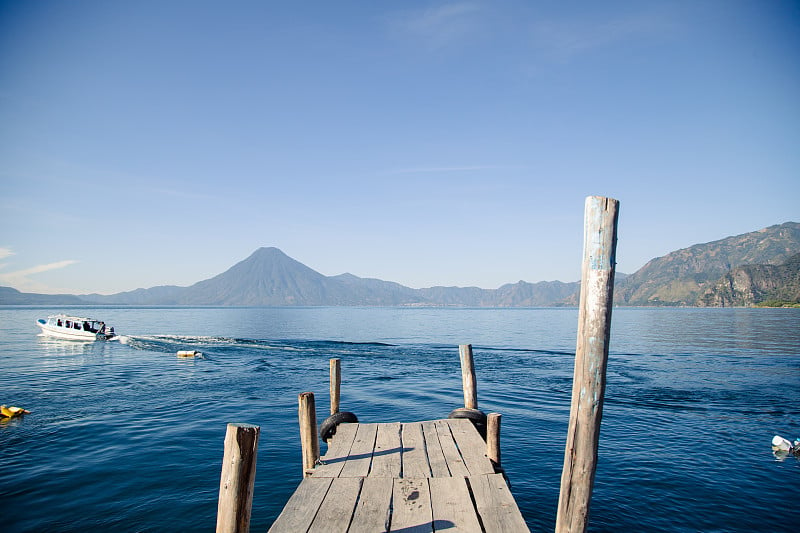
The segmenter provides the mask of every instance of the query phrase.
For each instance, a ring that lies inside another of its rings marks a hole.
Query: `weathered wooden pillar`
[[[585,200],[584,244],[577,342],[570,415],[556,522],[556,533],[586,531],[597,460],[597,454],[605,388],[613,296],[619,201],[613,199],[593,196]]]
[[[341,376],[341,362],[339,358],[332,358],[330,361],[330,414],[332,415],[338,413],[340,408],[340,398]]]
[[[501,418],[502,418],[500,413],[491,413],[487,415],[487,456],[497,468],[501,466],[500,434]]]
[[[459,345],[459,352],[461,364],[464,399],[464,407],[468,409],[477,409],[478,407],[476,378],[473,361],[473,353],[471,344]]]
[[[226,435],[224,443],[224,453],[219,493],[217,523],[216,529],[217,533],[247,533],[249,529],[253,495],[253,489],[255,477],[257,452],[260,427],[248,424],[231,424],[227,425]]]
[[[320,456],[318,433],[316,419],[316,414],[314,394],[311,392],[300,393],[298,397],[299,408],[298,411],[301,441],[303,474],[307,476],[314,467]]]

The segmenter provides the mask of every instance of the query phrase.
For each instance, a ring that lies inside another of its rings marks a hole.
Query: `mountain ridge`
[[[732,269],[749,264],[781,264],[794,254],[800,252],[800,223],[787,222],[758,230],[680,249],[658,258],[653,259],[615,286],[614,299],[619,305],[696,306],[705,291]]]
[[[768,301],[800,304],[800,252],[779,265],[765,264],[744,265],[734,268],[719,279],[711,288],[707,289],[698,302],[699,306],[712,307],[731,307],[752,306]]]
[[[57,305],[163,305],[186,306],[422,306],[513,307],[574,306],[578,304],[580,282],[543,281],[531,283],[522,280],[492,289],[441,286],[413,289],[394,282],[371,278],[362,278],[349,273],[326,276],[290,257],[276,247],[262,247],[220,274],[185,287],[166,285],[108,295],[41,295],[21,293],[15,289],[0,287],[0,305]],[[617,306],[675,306],[744,305],[753,305],[763,295],[792,295],[791,289],[780,289],[781,279],[792,283],[795,263],[788,260],[800,251],[800,223],[788,222],[759,230],[681,249],[652,260],[632,275],[617,273],[614,300]],[[734,275],[742,287],[743,271],[731,272],[749,265],[758,266],[750,298],[736,300],[731,296],[724,296],[725,276]],[[764,265],[778,266],[788,262],[784,269],[760,268]],[[709,293],[720,284],[719,296]],[[753,287],[772,287],[757,291]]]

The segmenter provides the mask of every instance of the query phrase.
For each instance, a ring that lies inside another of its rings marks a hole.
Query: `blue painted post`
[[[610,198],[591,196],[585,202],[584,245],[578,331],[570,416],[556,522],[556,533],[586,532],[592,490],[594,481],[605,388],[613,294],[619,201]]]

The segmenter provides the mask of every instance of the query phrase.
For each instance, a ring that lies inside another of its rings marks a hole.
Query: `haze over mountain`
[[[326,276],[290,257],[277,248],[261,248],[223,273],[187,287],[161,286],[109,295],[39,295],[22,293],[11,288],[0,288],[0,305],[65,305],[88,304],[212,306],[449,306],[496,307],[575,306],[578,301],[579,283],[555,281],[532,283],[521,281],[492,289],[473,287],[435,287],[414,289],[392,282],[360,277],[348,273],[335,276]],[[792,300],[800,261],[792,257],[800,252],[800,223],[788,222],[757,231],[679,250],[652,260],[631,276],[617,273],[614,300],[617,305],[664,305],[707,306],[752,305],[764,298],[782,296]]]

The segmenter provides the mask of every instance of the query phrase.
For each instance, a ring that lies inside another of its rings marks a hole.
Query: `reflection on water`
[[[37,334],[37,342],[47,351],[61,351],[74,353],[77,351],[82,351],[88,346],[95,344],[95,340],[71,339],[62,339],[49,336],[42,334]]]
[[[75,361],[71,361],[70,358],[78,356],[101,356],[110,352],[107,347],[107,341],[92,341],[72,340],[58,339],[40,334],[36,336],[36,342],[42,354],[54,358],[53,363],[58,364],[72,362],[80,365],[80,360]]]

